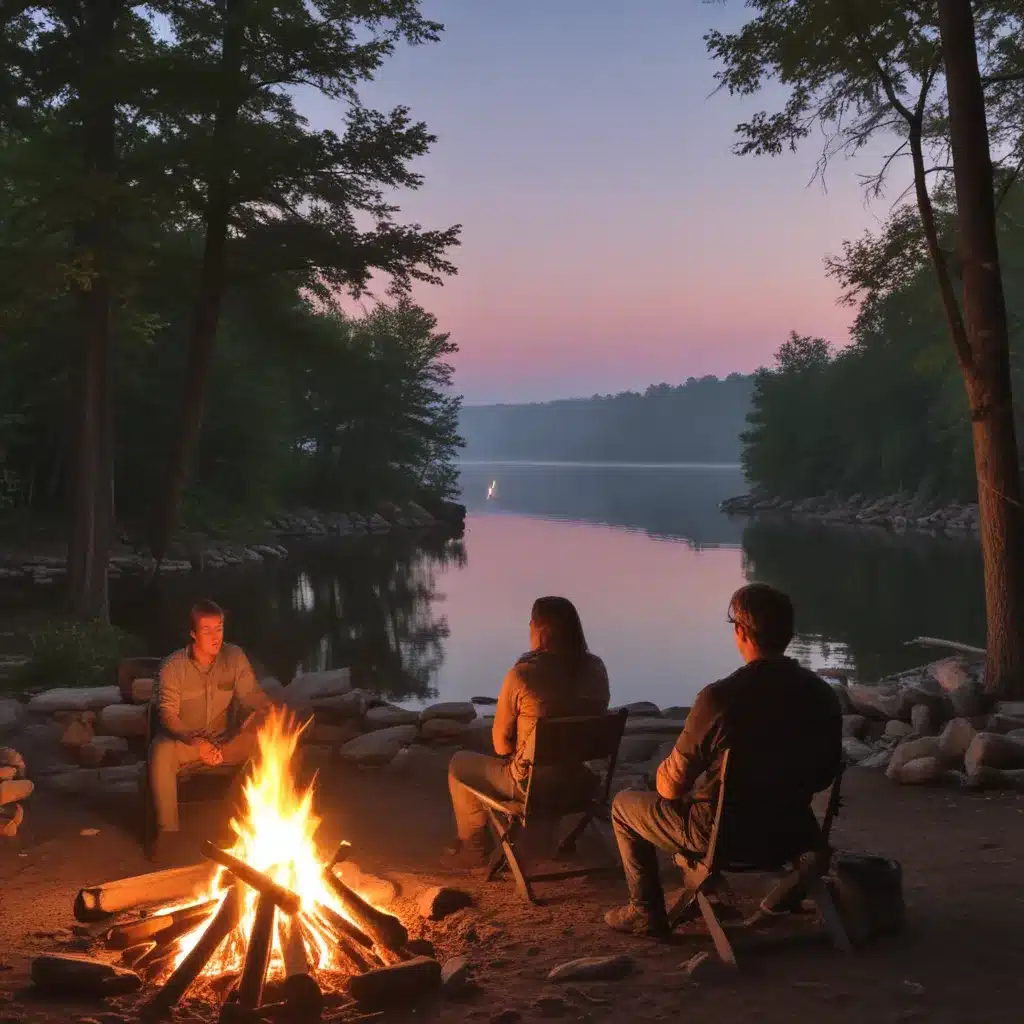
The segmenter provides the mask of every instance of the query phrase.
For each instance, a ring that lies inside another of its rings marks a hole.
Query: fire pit
[[[206,843],[203,852],[212,864],[204,884],[202,868],[181,869],[114,884],[140,883],[113,896],[84,889],[75,910],[79,917],[100,914],[138,895],[148,903],[146,877],[163,880],[165,893],[154,898],[165,903],[149,916],[111,927],[105,936],[108,947],[121,950],[121,963],[160,988],[145,1003],[151,1013],[167,1012],[189,991],[222,1001],[222,1020],[273,1016],[276,1008],[284,1015],[313,1019],[320,1015],[323,993],[352,988],[352,978],[415,959],[407,948],[408,935],[400,920],[372,905],[336,875],[334,868],[349,852],[344,842],[332,858],[322,856],[315,839],[321,820],[313,813],[313,784],[300,791],[291,767],[302,729],[289,712],[274,711],[259,732],[258,751],[244,785],[243,811],[230,823],[236,839],[228,850]],[[165,894],[176,886],[193,892],[173,903]],[[273,1000],[264,999],[269,982],[277,992]],[[428,965],[409,962],[412,971]]]

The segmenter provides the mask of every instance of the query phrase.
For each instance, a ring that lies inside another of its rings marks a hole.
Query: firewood
[[[150,1012],[160,1012],[171,1008],[179,1001],[198,976],[216,950],[237,925],[242,907],[241,893],[238,885],[233,885],[225,897],[217,913],[195,945],[157,993],[147,1003],[143,1009]]]
[[[65,954],[48,954],[34,958],[31,967],[31,978],[34,986],[47,994],[70,994],[105,997],[128,994],[141,987],[142,980],[137,973],[89,957]]]
[[[327,926],[334,938],[340,952],[353,973],[360,973],[377,966],[381,961],[372,948],[372,942],[338,913],[321,904],[316,904],[316,911],[320,918]]]
[[[307,953],[306,942],[301,922],[298,915],[286,920],[279,920],[278,928],[286,978],[291,976],[308,974],[310,969],[309,957]]]
[[[238,858],[218,848],[208,841],[203,844],[203,855],[226,868],[236,877],[268,899],[287,914],[292,915],[297,914],[301,908],[301,899],[297,894],[280,885],[267,875],[253,868]]]
[[[441,967],[437,960],[420,957],[394,966],[379,969],[351,978],[348,985],[349,994],[364,1008],[377,1008],[398,1003],[406,1003],[417,998],[437,992],[441,986]]]
[[[105,935],[106,946],[112,949],[123,949],[149,939],[154,939],[161,933],[177,924],[187,921],[197,924],[214,911],[219,903],[216,899],[164,914],[160,914],[117,926],[108,930]]]
[[[112,881],[81,889],[75,898],[74,915],[77,920],[84,923],[103,920],[118,912],[149,904],[167,904],[181,901],[206,890],[213,878],[214,870],[208,862],[186,867],[169,869]]]
[[[156,949],[157,945],[154,941],[146,941],[127,947],[122,951],[120,959],[122,964],[128,967],[134,967],[142,957]]]
[[[248,943],[242,975],[238,987],[238,1006],[244,1010],[252,1010],[260,1005],[269,961],[274,933],[274,923],[277,909],[273,895],[262,892],[258,899],[253,926],[248,939]]]
[[[376,945],[397,954],[401,951],[408,939],[408,933],[398,918],[374,908],[357,893],[345,884],[334,872],[332,867],[328,866],[324,871],[324,877],[336,897],[361,931],[373,940]]]

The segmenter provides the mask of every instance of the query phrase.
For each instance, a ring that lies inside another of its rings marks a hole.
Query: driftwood
[[[182,922],[199,923],[216,909],[218,900],[211,900],[165,914],[156,915],[111,928],[105,934],[105,940],[109,949],[125,949],[146,940],[156,940],[165,931]]]
[[[255,890],[287,914],[292,915],[298,913],[301,907],[301,899],[297,894],[273,881],[268,875],[255,869],[231,854],[221,850],[208,841],[203,844],[203,855],[226,868],[237,878]]]
[[[395,954],[400,954],[408,939],[408,933],[399,919],[373,907],[338,877],[333,870],[333,864],[337,862],[337,857],[324,869],[324,877],[336,897],[360,930],[373,940],[376,945]]]
[[[271,952],[274,931],[275,917],[277,909],[273,894],[269,893],[261,893],[257,903],[255,916],[249,937],[243,969],[238,988],[238,1006],[243,1010],[253,1010],[260,1005]]]
[[[920,636],[904,643],[905,646],[917,645],[949,649],[969,654],[986,655],[986,649],[954,641],[937,638]]]
[[[118,912],[149,904],[167,904],[181,901],[204,891],[212,880],[214,870],[208,862],[186,867],[169,869],[112,881],[80,890],[75,899],[74,915],[77,920],[85,923],[103,920]]]
[[[217,913],[196,944],[159,990],[145,1005],[148,1011],[161,1011],[174,1007],[198,976],[210,958],[238,923],[242,904],[239,887],[235,884],[226,895]]]

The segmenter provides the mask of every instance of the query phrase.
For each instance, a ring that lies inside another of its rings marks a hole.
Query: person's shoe
[[[471,871],[481,869],[487,865],[489,859],[488,848],[482,839],[463,842],[458,839],[444,849],[441,859],[441,866],[444,870],[453,871]]]
[[[671,934],[666,915],[651,912],[631,903],[626,906],[610,910],[603,916],[607,926],[618,932],[638,936],[660,939],[665,939]]]

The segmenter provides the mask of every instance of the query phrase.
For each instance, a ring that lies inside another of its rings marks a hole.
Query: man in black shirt
[[[631,903],[606,913],[605,922],[616,931],[659,937],[668,933],[667,917],[656,857],[656,847],[674,853],[690,851],[698,858],[707,850],[717,801],[720,766],[724,750],[730,750],[726,802],[718,842],[731,860],[762,861],[772,858],[774,850],[806,834],[810,846],[817,828],[810,805],[814,794],[832,784],[842,759],[842,715],[838,698],[827,683],[784,653],[794,634],[794,613],[789,597],[768,585],[756,583],[740,588],[731,599],[728,618],[745,665],[729,676],[704,688],[698,695],[676,745],[656,773],[656,792],[621,791],[613,802],[612,821],[625,872]]]

